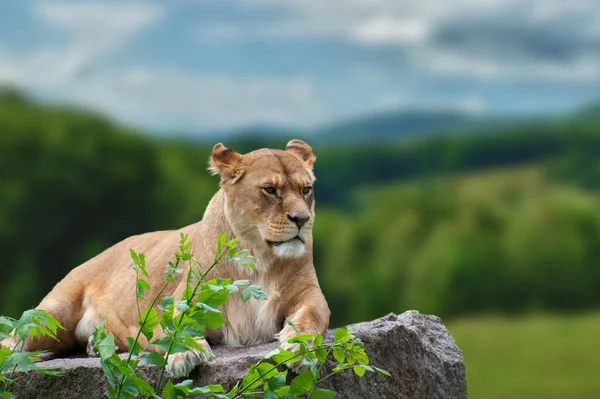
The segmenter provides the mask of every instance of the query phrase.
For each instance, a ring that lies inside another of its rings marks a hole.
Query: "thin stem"
[[[235,395],[232,399],[235,399],[249,393],[245,393],[243,392],[251,386],[273,370],[293,359],[301,357],[298,353],[293,356],[287,359],[274,365],[267,371],[261,374],[249,383],[247,384],[241,388],[239,393]]]
[[[17,365],[15,364],[5,380],[4,387],[5,392],[7,390],[9,381],[13,379],[12,378],[16,370]],[[19,336],[19,339],[15,345],[13,350],[11,351],[13,352],[17,351],[20,344],[21,346],[20,352],[21,351],[23,351],[24,346],[25,342]]]
[[[353,365],[349,365],[347,366],[342,368],[336,371],[331,372],[331,373],[324,377],[318,380],[315,385],[319,384],[327,379],[332,376],[346,369],[353,367]]]
[[[330,347],[325,357],[325,361],[323,361],[319,367],[317,376],[318,375],[319,377],[321,374],[322,367],[323,367],[333,348],[334,347]],[[310,396],[314,390],[317,384],[316,382],[315,385],[310,391],[308,395],[309,398]]]
[[[195,286],[191,296],[187,301],[193,300],[196,295],[198,289],[201,285],[203,280],[214,267],[219,263],[226,253],[228,251],[223,251],[213,262],[204,274],[200,271],[201,277]],[[144,327],[148,319],[149,313],[147,313],[138,330],[135,339],[131,348],[126,362],[128,365],[132,357],[135,346],[138,341]],[[173,338],[165,355],[165,361],[161,371],[160,376],[155,389],[157,392],[162,382],[163,378],[169,356],[170,356],[174,340]],[[154,298],[149,308],[153,308],[161,294],[169,283],[168,280],[161,288],[157,295]],[[123,375],[119,383],[117,393],[117,399],[119,399],[122,387],[127,376]],[[192,274],[192,270],[194,258],[189,260],[190,266],[188,270],[188,274],[186,280],[189,285],[190,282],[190,275]],[[185,310],[179,320],[178,327],[180,327],[187,311]],[[176,260],[175,269],[179,266],[181,259],[180,257],[176,256]],[[136,291],[137,289],[137,281],[139,274],[139,265],[136,271]],[[136,302],[138,309],[138,313],[141,318],[141,313],[139,307],[139,298]],[[182,256],[184,249],[180,248]],[[177,330],[174,335],[174,339],[177,335]],[[150,344],[148,342],[147,348]]]
[[[155,392],[159,392],[158,391],[162,383],[163,375],[164,377],[164,372],[166,368],[167,362],[171,352],[174,340],[172,340],[166,353],[164,364],[161,368],[159,379],[155,387]],[[175,337],[177,333],[176,331],[175,335]]]
[[[131,360],[135,346],[138,341],[144,327],[148,320],[150,312],[147,312],[145,317],[137,332],[136,336],[132,345],[131,346],[128,357],[126,362],[128,365]],[[154,298],[149,308],[153,308],[156,303],[158,299],[166,288],[169,282],[165,282],[157,294]],[[119,382],[117,393],[117,399],[120,397],[121,390],[126,378],[124,374]]]
[[[194,301],[197,291],[206,276],[221,260],[226,252],[223,252],[218,258],[214,260],[210,267],[207,269],[206,273],[201,273],[201,277],[196,284],[193,291],[191,296],[188,300]],[[170,355],[174,340],[173,338],[170,344],[168,349],[166,353],[164,366],[161,368],[161,372],[158,381],[156,385],[155,391],[158,391],[159,387],[161,386],[167,362]],[[184,318],[183,316],[187,313],[187,310],[182,313],[178,323],[178,327],[181,327]],[[190,263],[188,273],[188,277],[187,279],[189,283],[189,278],[193,265],[193,258],[188,262]],[[176,337],[178,332],[176,331],[174,335],[174,338]]]
[[[137,290],[137,286],[139,279],[139,270],[140,266],[138,265],[136,265],[136,304],[138,316],[138,318],[141,317],[141,312],[139,302],[140,298],[139,298]]]

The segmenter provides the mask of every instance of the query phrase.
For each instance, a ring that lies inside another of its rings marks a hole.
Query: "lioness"
[[[239,247],[248,249],[255,258],[255,269],[249,272],[234,262],[219,266],[211,273],[215,277],[250,280],[261,287],[268,297],[267,301],[253,300],[243,304],[238,295],[233,297],[221,308],[227,323],[219,329],[205,331],[208,342],[233,346],[263,343],[274,339],[285,340],[296,334],[284,321],[287,316],[302,333],[323,333],[328,326],[330,311],[318,283],[313,263],[311,230],[314,219],[313,164],[316,158],[310,146],[299,140],[290,140],[285,150],[261,149],[242,155],[219,143],[214,146],[208,167],[212,173],[221,175],[220,188],[208,204],[202,221],[177,230],[153,232],[127,238],[71,271],[42,301],[38,307],[48,312],[66,328],[58,333],[59,342],[46,337],[28,339],[24,349],[30,351],[45,349],[55,354],[79,347],[88,347],[88,353],[95,352],[90,349],[93,331],[103,317],[107,318],[106,331],[114,334],[119,351],[128,351],[127,337],[136,335],[138,328],[135,288],[135,273],[128,249],[146,254],[151,290],[147,296],[154,297],[164,280],[164,268],[178,245],[180,233],[188,234],[196,258],[204,265],[209,265],[215,257],[217,238],[222,231],[238,239]],[[174,377],[184,376],[208,357],[194,349],[168,357],[167,371]],[[185,279],[180,278],[168,286],[164,294],[180,298],[185,287]],[[210,353],[210,346],[204,339],[198,343]],[[2,346],[15,345],[7,339]]]

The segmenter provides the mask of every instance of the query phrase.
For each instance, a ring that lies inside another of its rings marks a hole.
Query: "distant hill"
[[[312,135],[312,140],[321,143],[329,143],[340,140],[344,142],[388,141],[411,137],[428,133],[461,130],[483,122],[486,118],[454,110],[395,110],[353,119],[334,124],[318,130]]]
[[[598,101],[589,104],[581,108],[576,112],[575,116],[577,117],[594,119],[596,120],[600,119],[600,101]]]
[[[481,131],[489,132],[529,122],[535,122],[539,118],[530,118],[511,116],[502,117],[498,116],[478,115],[456,110],[396,110],[354,118],[309,130],[296,130],[284,127],[270,126],[254,126],[202,136],[198,141],[206,144],[221,141],[227,142],[231,147],[242,150],[270,146],[279,147],[292,137],[307,140],[312,146],[328,146],[339,143],[346,145],[379,142],[393,142],[406,139],[459,134],[464,133],[477,133]]]

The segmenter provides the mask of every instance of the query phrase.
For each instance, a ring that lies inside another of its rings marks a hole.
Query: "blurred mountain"
[[[596,119],[600,119],[600,101],[596,101],[598,102],[593,102],[586,105],[582,107],[575,113],[575,117],[587,118]]]
[[[286,127],[274,125],[251,125],[232,130],[213,133],[201,136],[197,141],[200,143],[211,146],[219,142],[240,152],[248,152],[260,148],[277,148],[282,147],[292,138],[306,138],[306,133]]]
[[[221,141],[225,141],[236,149],[257,148],[272,146],[279,147],[291,138],[299,138],[309,141],[312,146],[328,146],[339,143],[346,145],[379,142],[394,142],[399,140],[411,138],[462,134],[466,132],[475,133],[482,131],[489,132],[503,129],[520,124],[538,121],[542,118],[532,117],[480,115],[458,110],[398,110],[390,111],[358,117],[312,129],[302,130],[296,130],[279,126],[257,125],[226,132],[204,135],[198,141],[206,144]]]
[[[352,119],[334,124],[317,130],[311,139],[320,143],[332,143],[338,141],[345,142],[390,141],[430,133],[437,133],[461,130],[473,127],[478,124],[482,124],[491,118],[480,116],[476,116],[470,113],[456,110],[396,110]]]

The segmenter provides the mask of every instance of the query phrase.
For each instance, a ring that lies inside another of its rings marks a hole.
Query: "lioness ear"
[[[223,182],[233,179],[234,183],[242,174],[241,163],[242,155],[238,153],[230,148],[226,147],[221,143],[217,143],[213,148],[210,160],[209,161],[209,170],[213,175],[220,174]]]
[[[313,165],[316,160],[316,156],[313,154],[312,149],[309,145],[302,141],[297,139],[293,139],[289,141],[286,147],[286,151],[291,153],[298,158],[305,164],[307,168],[312,169]]]

